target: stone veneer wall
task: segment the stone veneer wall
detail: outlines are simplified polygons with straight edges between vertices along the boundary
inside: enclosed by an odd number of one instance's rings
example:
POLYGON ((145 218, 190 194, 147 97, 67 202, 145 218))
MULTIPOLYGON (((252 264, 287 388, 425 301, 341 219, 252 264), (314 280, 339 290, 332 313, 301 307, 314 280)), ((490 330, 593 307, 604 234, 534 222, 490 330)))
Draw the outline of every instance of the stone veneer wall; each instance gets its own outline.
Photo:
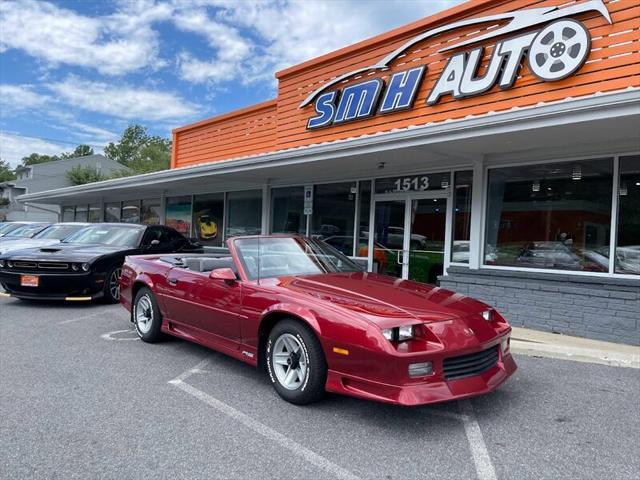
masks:
POLYGON ((493 306, 505 316, 513 326, 520 326, 540 330, 621 343, 640 345, 640 279, 617 278, 486 269, 474 270, 465 267, 451 266, 448 270, 448 275, 440 277, 440 286, 481 300, 493 306))

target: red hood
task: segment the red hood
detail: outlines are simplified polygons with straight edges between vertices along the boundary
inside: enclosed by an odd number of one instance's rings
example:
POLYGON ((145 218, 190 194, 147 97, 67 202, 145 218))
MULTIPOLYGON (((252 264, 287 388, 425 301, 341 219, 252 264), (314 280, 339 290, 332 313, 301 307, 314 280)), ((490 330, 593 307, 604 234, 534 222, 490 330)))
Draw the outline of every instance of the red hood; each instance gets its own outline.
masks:
POLYGON ((440 322, 468 316, 485 310, 487 306, 466 296, 447 290, 411 281, 398 279, 378 274, 357 272, 358 273, 343 273, 281 278, 277 286, 296 292, 306 294, 361 315, 383 327, 399 325, 398 319, 411 321, 418 320, 423 323, 440 322))

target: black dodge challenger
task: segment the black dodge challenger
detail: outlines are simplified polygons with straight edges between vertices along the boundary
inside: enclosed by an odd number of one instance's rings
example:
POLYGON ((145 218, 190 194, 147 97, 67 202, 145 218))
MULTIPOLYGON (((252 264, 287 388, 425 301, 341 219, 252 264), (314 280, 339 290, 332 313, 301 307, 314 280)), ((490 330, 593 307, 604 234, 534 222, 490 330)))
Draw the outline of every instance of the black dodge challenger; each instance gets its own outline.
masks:
POLYGON ((150 226, 116 223, 103 223, 89 226, 75 233, 57 245, 13 251, 0 256, 0 284, 5 291, 2 295, 24 299, 45 300, 88 301, 99 298, 109 303, 116 303, 119 298, 119 279, 124 259, 127 255, 202 251, 201 245, 193 242, 172 228, 158 225, 150 226))

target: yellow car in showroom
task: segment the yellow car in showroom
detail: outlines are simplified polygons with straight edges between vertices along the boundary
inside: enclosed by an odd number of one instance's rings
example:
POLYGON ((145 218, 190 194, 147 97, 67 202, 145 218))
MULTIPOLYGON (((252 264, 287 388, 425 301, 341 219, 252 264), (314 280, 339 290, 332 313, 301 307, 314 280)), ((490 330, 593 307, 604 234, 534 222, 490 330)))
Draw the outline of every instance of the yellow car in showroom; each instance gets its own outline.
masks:
POLYGON ((218 230, 217 223, 208 215, 201 215, 199 219, 200 239, 213 239, 217 237, 218 230))

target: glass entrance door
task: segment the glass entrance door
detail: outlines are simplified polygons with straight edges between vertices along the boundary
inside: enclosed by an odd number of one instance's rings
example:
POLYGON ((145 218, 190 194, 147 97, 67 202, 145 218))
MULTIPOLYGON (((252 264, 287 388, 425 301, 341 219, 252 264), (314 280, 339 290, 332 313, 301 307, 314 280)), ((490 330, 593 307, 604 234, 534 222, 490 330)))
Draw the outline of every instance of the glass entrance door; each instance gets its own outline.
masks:
POLYGON ((443 273, 446 223, 446 198, 430 198, 426 199, 410 199, 411 207, 408 273, 406 278, 420 282, 433 284, 437 283, 437 277, 443 273))
POLYGON ((403 277, 404 245, 404 233, 406 200, 390 200, 388 201, 379 201, 375 203, 375 224, 373 247, 373 271, 379 273, 397 277, 403 277))
POLYGON ((443 274, 446 244, 445 236, 447 229, 447 198, 432 195, 409 194, 387 199, 383 198, 375 200, 373 239, 369 240, 369 249, 373 251, 370 257, 372 271, 400 278, 435 284, 438 276, 443 274))

